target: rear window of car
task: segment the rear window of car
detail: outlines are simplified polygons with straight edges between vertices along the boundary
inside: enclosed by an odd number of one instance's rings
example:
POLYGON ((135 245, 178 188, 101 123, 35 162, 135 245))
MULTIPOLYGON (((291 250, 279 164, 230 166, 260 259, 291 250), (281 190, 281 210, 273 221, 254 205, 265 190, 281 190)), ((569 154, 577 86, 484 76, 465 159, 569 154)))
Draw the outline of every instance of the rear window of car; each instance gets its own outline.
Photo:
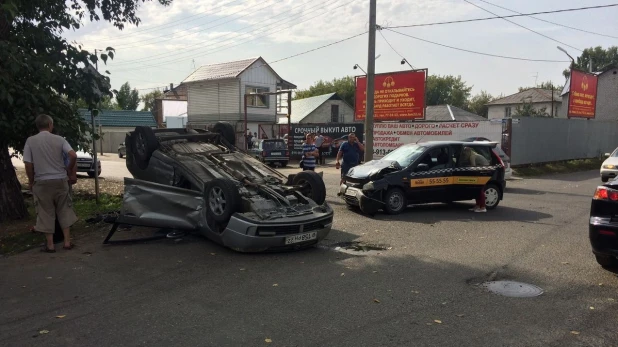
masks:
POLYGON ((266 150, 277 150, 281 149, 282 150, 287 149, 287 147, 285 141, 281 140, 279 141, 264 141, 263 144, 263 149, 266 150))

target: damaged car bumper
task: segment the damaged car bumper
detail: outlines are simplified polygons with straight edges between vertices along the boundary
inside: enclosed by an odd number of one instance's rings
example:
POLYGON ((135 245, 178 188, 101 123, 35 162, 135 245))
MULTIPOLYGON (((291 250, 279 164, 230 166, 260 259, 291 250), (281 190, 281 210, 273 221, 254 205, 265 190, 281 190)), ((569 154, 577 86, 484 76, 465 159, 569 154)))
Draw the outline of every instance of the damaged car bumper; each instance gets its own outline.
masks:
POLYGON ((349 186, 345 183, 340 186, 340 195, 346 203, 351 206, 355 206, 360 208, 364 213, 374 213, 379 210, 383 206, 383 202, 371 196, 366 192, 359 188, 349 186))

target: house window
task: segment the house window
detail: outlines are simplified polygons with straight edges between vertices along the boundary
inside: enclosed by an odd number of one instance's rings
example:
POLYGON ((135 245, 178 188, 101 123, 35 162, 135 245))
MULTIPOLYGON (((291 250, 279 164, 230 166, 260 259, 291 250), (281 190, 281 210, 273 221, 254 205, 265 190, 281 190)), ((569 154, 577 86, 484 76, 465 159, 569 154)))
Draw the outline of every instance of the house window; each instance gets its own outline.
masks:
POLYGON ((511 118, 511 114, 512 110, 511 107, 505 107, 505 117, 503 118, 511 118))
MULTIPOLYGON (((247 107, 252 107, 269 108, 269 95, 253 95, 247 97, 247 107)), ((259 87, 254 87, 246 86, 246 94, 254 94, 265 93, 269 92, 269 88, 259 87)))
POLYGON ((331 122, 335 123, 339 122, 339 105, 331 105, 331 122))

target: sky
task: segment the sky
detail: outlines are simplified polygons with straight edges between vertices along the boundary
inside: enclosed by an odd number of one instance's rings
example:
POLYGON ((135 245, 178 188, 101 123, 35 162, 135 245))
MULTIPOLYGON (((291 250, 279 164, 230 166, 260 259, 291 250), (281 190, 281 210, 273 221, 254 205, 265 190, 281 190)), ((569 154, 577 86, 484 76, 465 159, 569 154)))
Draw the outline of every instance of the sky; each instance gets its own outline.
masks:
MULTIPOLYGON (((137 15, 143 20, 138 27, 128 25, 122 32, 108 22, 85 22, 79 30, 66 32, 62 35, 90 50, 112 47, 116 49, 115 58, 98 69, 109 71, 113 89, 117 89, 127 81, 142 94, 171 84, 178 85, 198 66, 262 56, 269 63, 367 32, 369 24, 369 0, 174 0, 170 6, 162 6, 155 0, 141 4, 137 15)), ((400 33, 384 29, 376 35, 376 73, 406 70, 409 66, 400 64, 403 56, 416 68, 427 68, 430 74, 461 76, 472 89, 473 95, 484 90, 495 96, 514 94, 519 87, 549 81, 561 85, 565 82, 562 71, 569 66, 568 57, 556 48, 561 45, 575 58, 583 49, 596 46, 608 47, 618 44, 618 7, 608 8, 542 15, 536 17, 598 34, 591 34, 540 21, 529 17, 516 17, 509 20, 546 36, 542 36, 502 19, 452 24, 392 29, 400 33), (556 62, 518 61, 469 53, 418 40, 399 33, 445 45, 490 54, 556 62)), ((352 67, 357 63, 366 70, 367 62, 368 35, 364 34, 336 44, 272 64, 272 68, 283 78, 304 89, 317 81, 363 74, 352 67)), ((494 16, 462 0, 377 0, 377 25, 388 27, 487 17, 494 16)), ((517 12, 528 13, 618 3, 606 0, 470 0, 468 1, 501 16, 515 13, 491 5, 498 5, 517 12)))

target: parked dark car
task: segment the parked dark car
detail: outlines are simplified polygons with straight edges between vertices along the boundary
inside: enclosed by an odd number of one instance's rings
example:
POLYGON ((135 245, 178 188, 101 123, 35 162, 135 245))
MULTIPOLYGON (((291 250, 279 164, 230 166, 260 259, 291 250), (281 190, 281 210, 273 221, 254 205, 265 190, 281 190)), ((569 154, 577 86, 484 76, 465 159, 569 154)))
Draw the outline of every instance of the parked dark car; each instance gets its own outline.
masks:
POLYGON ((502 199, 505 186, 504 171, 504 164, 493 150, 495 143, 477 142, 427 142, 418 144, 405 144, 379 160, 374 160, 352 168, 344 179, 340 192, 346 203, 351 206, 358 206, 363 213, 372 214, 381 209, 390 214, 402 213, 409 204, 416 204, 438 202, 448 203, 458 201, 470 200, 476 198, 483 188, 486 199, 486 209, 495 209, 502 199), (475 168, 462 160, 461 153, 465 147, 469 147, 487 159, 489 165, 475 168))
POLYGON ((287 147, 286 141, 282 139, 265 139, 259 141, 257 148, 250 149, 250 151, 255 157, 257 159, 266 164, 273 165, 279 164, 283 167, 287 166, 289 159, 289 151, 287 147))
POLYGON ((589 226, 589 237, 591 244, 593 253, 598 263, 605 268, 618 268, 618 179, 614 179, 601 186, 597 187, 591 203, 589 226))
POLYGON ((332 227, 333 211, 325 201, 326 189, 321 176, 314 172, 306 171, 286 176, 236 148, 234 128, 229 123, 218 122, 210 130, 164 129, 153 130, 147 127, 139 127, 126 135, 127 153, 126 166, 136 179, 126 179, 122 212, 120 217, 123 223, 179 230, 195 231, 216 242, 238 251, 247 252, 273 251, 311 247, 327 236, 332 227))

